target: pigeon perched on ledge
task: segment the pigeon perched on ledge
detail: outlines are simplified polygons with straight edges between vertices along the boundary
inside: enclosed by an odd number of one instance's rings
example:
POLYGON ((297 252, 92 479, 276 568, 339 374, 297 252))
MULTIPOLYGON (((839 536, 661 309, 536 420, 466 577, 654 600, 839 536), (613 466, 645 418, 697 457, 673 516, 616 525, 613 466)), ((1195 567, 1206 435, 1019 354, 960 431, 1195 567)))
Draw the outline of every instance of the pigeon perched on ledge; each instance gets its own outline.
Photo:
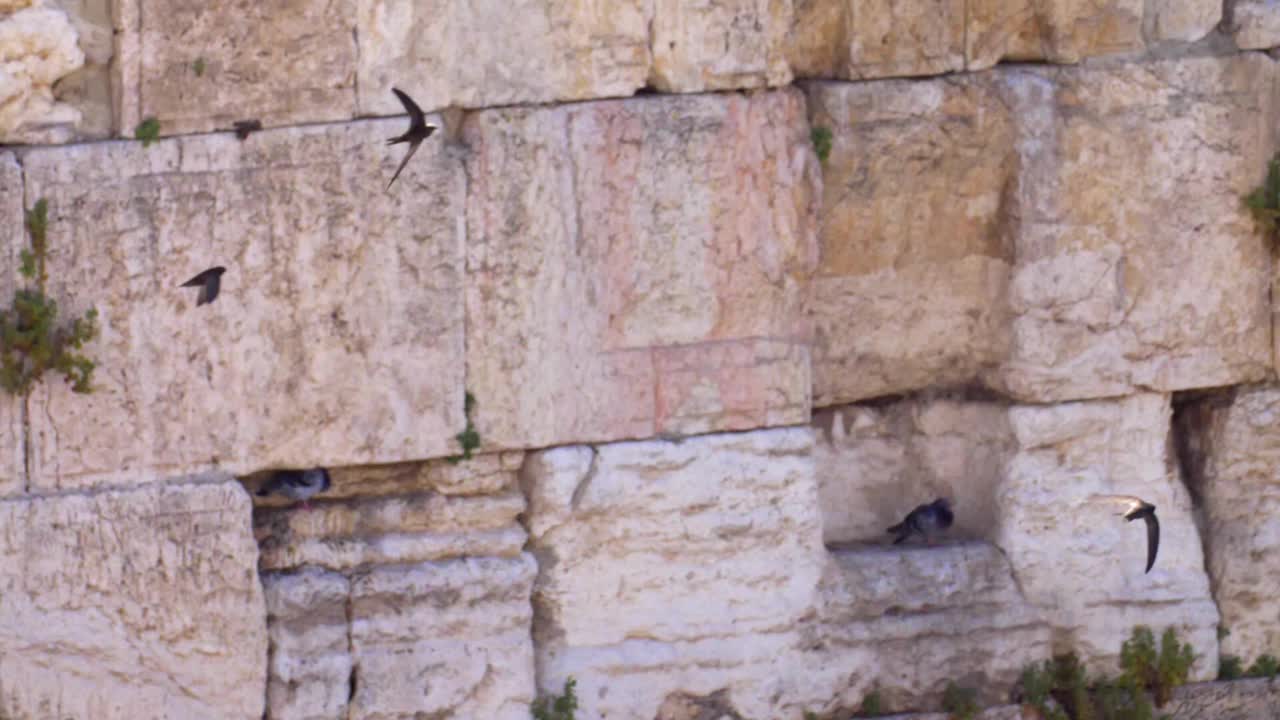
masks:
POLYGON ((1091 500, 1104 501, 1125 506, 1123 516, 1128 522, 1140 518, 1145 521, 1147 533, 1147 562, 1144 574, 1149 572, 1153 566, 1157 555, 1160 532, 1159 522, 1155 514, 1155 506, 1135 496, 1121 495, 1095 495, 1090 497, 1091 500))
POLYGON ((256 494, 260 496, 275 494, 294 500, 300 500, 304 509, 310 510, 309 499, 314 496, 329 489, 331 485, 330 475, 325 468, 315 468, 304 471, 294 470, 284 470, 278 471, 260 487, 256 494))
POLYGON ((934 536, 952 525, 954 518, 947 499, 939 498, 932 503, 918 506, 909 513, 902 522, 887 529, 887 533, 894 533, 896 537, 892 544, 900 544, 914 534, 919 534, 930 544, 932 544, 934 536))

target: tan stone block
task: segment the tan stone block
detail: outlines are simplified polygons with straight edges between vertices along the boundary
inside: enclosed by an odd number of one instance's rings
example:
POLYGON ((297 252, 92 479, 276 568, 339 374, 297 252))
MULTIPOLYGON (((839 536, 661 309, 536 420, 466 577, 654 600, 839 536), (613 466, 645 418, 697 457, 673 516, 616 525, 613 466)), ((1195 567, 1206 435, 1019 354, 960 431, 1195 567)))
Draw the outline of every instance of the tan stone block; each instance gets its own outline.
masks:
POLYGON ((823 221, 820 228, 821 261, 813 288, 815 405, 829 405, 936 385, 965 384, 987 377, 1008 351, 1008 321, 1005 298, 1008 269, 1013 257, 1009 217, 1017 171, 1014 120, 1002 102, 994 74, 925 82, 897 81, 864 84, 818 83, 810 87, 812 125, 832 130, 833 147, 824 167, 823 221))
POLYGON ((710 90, 787 85, 792 78, 786 56, 787 38, 793 15, 792 0, 705 0, 698 2, 683 0, 655 0, 650 28, 653 52, 650 84, 662 91, 695 92, 710 90))
POLYGON ((163 136, 227 128, 236 120, 258 119, 268 127, 304 122, 347 119, 356 115, 356 0, 290 0, 285 4, 243 0, 215 3, 187 0, 120 0, 117 9, 117 62, 121 135, 132 137, 135 126, 149 116, 158 119, 163 136), (201 60, 205 69, 198 75, 194 66, 201 60))
POLYGON ((161 717, 250 719, 262 717, 266 678, 267 634, 263 593, 256 574, 257 548, 247 528, 251 502, 240 484, 224 476, 216 481, 146 486, 133 490, 0 500, 0 618, 0 673, 5 681, 0 707, 9 718, 57 717, 126 720, 161 717))
POLYGON ((1143 0, 1092 0, 1086 3, 1075 0, 971 0, 967 8, 966 63, 969 70, 984 69, 1002 61, 1045 60, 1052 62, 1074 63, 1089 57, 1143 49, 1143 22, 1145 6, 1143 0))
POLYGON ((376 568, 351 582, 351 648, 358 676, 348 715, 355 720, 408 717, 471 717, 498 720, 527 720, 534 695, 534 653, 530 629, 533 614, 530 596, 537 566, 529 554, 510 558, 472 558, 404 567, 376 568))
POLYGON ((645 84, 650 64, 648 25, 651 11, 642 0, 610 0, 588 3, 547 0, 477 0, 466 2, 445 0, 358 0, 359 108, 361 113, 400 113, 404 111, 390 89, 393 84, 410 94, 426 110, 452 105, 476 107, 630 95, 645 84))
POLYGON ((537 447, 575 441, 646 437, 658 432, 699 432, 801 422, 807 418, 805 289, 814 261, 814 223, 819 186, 799 93, 785 91, 743 96, 703 96, 599 102, 561 108, 496 110, 479 113, 467 125, 468 155, 468 383, 478 402, 474 421, 488 447, 537 447))
POLYGON ((76 26, 63 10, 42 4, 9 7, 10 14, 0 15, 0 143, 19 143, 62 142, 70 138, 74 128, 81 120, 80 111, 71 105, 59 102, 54 93, 54 85, 85 65, 85 54, 79 45, 76 26))
POLYGON ((795 0, 794 21, 791 33, 789 56, 795 76, 851 79, 929 75, 963 70, 965 58, 965 1, 961 0, 795 0))
POLYGON ((99 363, 93 395, 73 395, 60 383, 46 383, 32 399, 32 484, 44 488, 67 488, 114 481, 141 473, 216 466, 242 473, 268 468, 367 464, 456 453, 453 435, 463 428, 461 268, 463 174, 437 143, 423 146, 390 194, 383 190, 400 156, 383 150, 382 140, 403 127, 402 120, 257 132, 242 143, 229 135, 209 135, 142 144, 118 142, 31 151, 24 156, 28 198, 48 197, 50 205, 50 291, 65 313, 78 314, 93 305, 100 312, 101 337, 85 348, 99 363), (217 302, 197 308, 193 289, 176 287, 197 272, 218 263, 228 267, 217 302))
MULTIPOLYGON (((115 51, 115 39, 112 0, 48 0, 51 4, 65 11, 78 36, 78 44, 84 55, 84 66, 59 80, 53 88, 55 99, 79 111, 79 120, 73 127, 61 129, 62 139, 79 138, 109 138, 117 126, 112 85, 112 62, 115 51)), ((50 135, 46 140, 55 140, 58 136, 50 135)))
POLYGON ((1189 42, 1200 40, 1215 29, 1222 17, 1224 3, 1217 0, 1167 0, 1164 2, 1154 3, 1148 11, 1152 28, 1151 37, 1152 41, 1174 41, 1189 42))
POLYGON ((1237 46, 1243 49, 1269 49, 1280 45, 1280 3, 1275 0, 1237 0, 1234 5, 1232 26, 1228 29, 1233 33, 1237 46))
POLYGON ((1266 376, 1270 368, 1269 251, 1240 200, 1260 180, 1275 137, 1275 62, 1258 54, 1120 65, 1112 68, 1021 71, 1005 75, 1014 112, 1020 117, 1017 258, 1009 293, 1013 319, 1011 352, 999 381, 1012 395, 1039 402, 1120 395, 1142 388, 1168 391, 1245 382, 1266 376))
POLYGON ((347 607, 350 596, 350 583, 345 576, 313 568, 294 573, 272 573, 263 576, 270 644, 267 693, 268 717, 274 720, 307 720, 311 718, 345 717, 353 668, 351 656, 347 607))

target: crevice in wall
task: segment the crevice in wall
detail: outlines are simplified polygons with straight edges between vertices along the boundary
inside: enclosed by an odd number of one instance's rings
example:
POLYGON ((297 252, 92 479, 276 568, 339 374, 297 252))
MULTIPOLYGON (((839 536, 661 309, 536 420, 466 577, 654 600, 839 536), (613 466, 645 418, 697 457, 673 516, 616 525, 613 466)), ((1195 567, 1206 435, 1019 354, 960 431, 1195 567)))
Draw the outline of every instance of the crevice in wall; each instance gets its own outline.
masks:
POLYGON ((356 652, 354 647, 353 630, 354 606, 353 593, 353 578, 348 577, 348 590, 345 605, 345 614, 347 634, 347 651, 351 662, 351 666, 348 678, 348 694, 343 716, 348 720, 352 717, 354 702, 358 689, 359 664, 356 659, 356 652))

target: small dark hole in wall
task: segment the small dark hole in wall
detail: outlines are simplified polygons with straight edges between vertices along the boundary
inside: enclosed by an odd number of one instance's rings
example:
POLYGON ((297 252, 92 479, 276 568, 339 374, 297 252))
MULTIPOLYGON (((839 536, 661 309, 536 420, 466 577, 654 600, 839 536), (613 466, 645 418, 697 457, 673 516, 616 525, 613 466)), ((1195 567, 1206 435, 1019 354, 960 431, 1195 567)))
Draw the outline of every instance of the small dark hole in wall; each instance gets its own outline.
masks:
POLYGON ((348 680, 349 687, 348 704, 354 701, 358 688, 357 668, 353 665, 349 675, 349 682, 348 680))

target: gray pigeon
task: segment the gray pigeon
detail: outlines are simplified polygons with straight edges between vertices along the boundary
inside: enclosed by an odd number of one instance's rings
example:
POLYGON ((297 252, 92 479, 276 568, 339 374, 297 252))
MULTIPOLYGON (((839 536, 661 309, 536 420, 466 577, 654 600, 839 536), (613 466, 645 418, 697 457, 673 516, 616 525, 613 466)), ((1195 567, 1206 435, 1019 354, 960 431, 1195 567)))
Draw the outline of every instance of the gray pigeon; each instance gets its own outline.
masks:
POLYGON ((257 492, 258 497, 276 494, 294 500, 300 500, 304 509, 311 509, 308 500, 318 494, 329 489, 331 485, 330 475, 325 468, 315 468, 304 471, 294 470, 283 470, 275 472, 271 478, 264 483, 257 492))
POLYGON ((947 499, 939 498, 932 503, 918 506, 907 515, 902 522, 889 528, 887 532, 897 535, 892 544, 900 544, 914 534, 919 534, 930 544, 932 544, 934 536, 952 525, 954 518, 947 499))
POLYGON ((393 87, 392 90, 406 110, 410 117, 410 126, 404 134, 388 139, 388 145, 407 142, 409 146, 408 150, 388 185, 388 191, 423 141, 427 138, 437 129, 435 125, 426 122, 424 114, 417 104, 404 92, 393 87))
POLYGON ((200 287, 198 294, 197 306, 210 303, 217 297, 220 289, 220 279, 226 268, 221 266, 216 266, 200 273, 181 285, 181 287, 200 287))
POLYGON ((1093 495, 1091 499, 1105 501, 1125 506, 1123 516, 1128 522, 1140 518, 1145 521, 1147 533, 1147 562, 1144 574, 1149 572, 1153 566, 1157 555, 1160 532, 1159 522, 1155 514, 1155 506, 1135 496, 1121 495, 1093 495))

